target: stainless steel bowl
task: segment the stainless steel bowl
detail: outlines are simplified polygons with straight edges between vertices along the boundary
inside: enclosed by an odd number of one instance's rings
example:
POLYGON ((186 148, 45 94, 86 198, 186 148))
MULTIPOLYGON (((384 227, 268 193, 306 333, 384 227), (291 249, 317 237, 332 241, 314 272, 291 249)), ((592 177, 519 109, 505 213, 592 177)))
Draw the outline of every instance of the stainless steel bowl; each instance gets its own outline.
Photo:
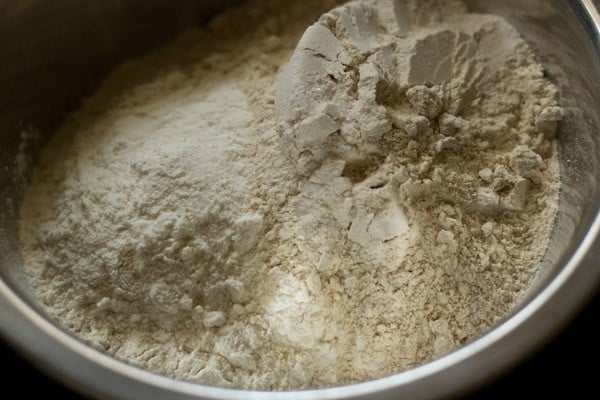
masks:
POLYGON ((26 356, 58 379, 93 397, 139 399, 283 399, 400 398, 419 399, 443 397, 463 392, 492 378, 528 355, 568 323, 600 282, 600 136, 597 132, 600 120, 600 17, 592 1, 532 0, 467 1, 473 10, 496 13, 507 17, 522 33, 548 64, 547 73, 562 89, 562 101, 568 108, 568 117, 560 128, 559 141, 563 186, 559 212, 550 246, 534 286, 522 306, 487 334, 446 356, 409 371, 359 384, 318 390, 272 393, 232 390, 205 386, 173 380, 125 364, 87 346, 53 323, 36 306, 22 276, 16 240, 17 213, 23 176, 27 176, 27 164, 17 156, 22 149, 35 156, 37 144, 21 140, 23 132, 39 132, 43 144, 69 111, 75 108, 82 97, 91 93, 103 75, 120 60, 141 53, 167 40, 186 27, 202 22, 226 2, 183 0, 168 2, 161 0, 49 1, 23 0, 18 2, 0 0, 0 184, 0 334, 26 356))

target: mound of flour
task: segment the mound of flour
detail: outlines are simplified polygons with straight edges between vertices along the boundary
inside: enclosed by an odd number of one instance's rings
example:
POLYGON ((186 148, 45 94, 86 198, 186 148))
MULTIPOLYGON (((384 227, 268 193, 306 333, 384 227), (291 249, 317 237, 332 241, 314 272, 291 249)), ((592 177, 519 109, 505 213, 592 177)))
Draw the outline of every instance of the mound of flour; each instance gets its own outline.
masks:
POLYGON ((119 67, 64 125, 46 149, 21 206, 20 240, 26 273, 36 297, 53 318, 93 346, 130 363, 177 378, 214 385, 273 390, 318 387, 367 379, 404 370, 446 353, 487 331, 519 303, 544 253, 556 211, 559 180, 553 135, 563 113, 557 105, 557 92, 518 33, 500 17, 468 14, 459 2, 363 0, 335 8, 337 2, 312 0, 295 4, 272 0, 250 1, 215 18, 206 29, 188 32, 168 47, 119 67))

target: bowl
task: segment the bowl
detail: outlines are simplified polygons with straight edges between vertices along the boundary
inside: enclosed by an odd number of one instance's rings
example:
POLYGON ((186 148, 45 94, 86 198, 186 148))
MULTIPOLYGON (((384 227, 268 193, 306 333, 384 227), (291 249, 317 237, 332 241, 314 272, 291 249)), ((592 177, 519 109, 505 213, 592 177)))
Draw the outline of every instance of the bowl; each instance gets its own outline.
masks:
POLYGON ((96 398, 159 399, 246 399, 250 398, 313 399, 380 399, 391 398, 430 399, 460 394, 492 379, 530 354, 563 328, 598 287, 600 280, 600 137, 597 133, 600 115, 600 17, 593 1, 507 0, 503 1, 467 0, 470 9, 504 16, 517 28, 536 51, 546 66, 547 76, 561 88, 561 103, 566 107, 566 119, 560 124, 558 137, 562 184, 559 212, 546 256, 526 298, 518 309, 484 335, 447 355, 405 372, 361 383, 324 389, 286 392, 258 392, 212 387, 170 379, 123 363, 88 346, 58 326, 38 308, 23 277, 17 242, 17 216, 23 187, 39 149, 84 96, 91 94, 108 71, 120 61, 141 54, 169 40, 185 28, 204 23, 210 15, 234 2, 179 0, 175 3, 158 0, 48 1, 26 0, 15 2, 0 0, 0 175, 0 334, 26 357, 53 376, 81 392, 96 398))

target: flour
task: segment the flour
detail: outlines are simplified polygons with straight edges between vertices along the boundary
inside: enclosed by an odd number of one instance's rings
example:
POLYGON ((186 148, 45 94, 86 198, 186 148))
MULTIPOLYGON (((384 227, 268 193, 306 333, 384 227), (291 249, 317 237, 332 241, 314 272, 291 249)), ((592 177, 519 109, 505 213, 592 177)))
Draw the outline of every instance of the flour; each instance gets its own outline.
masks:
POLYGON ((495 16, 467 14, 459 2, 364 0, 333 9, 337 2, 311 0, 297 4, 275 1, 251 1, 214 19, 206 30, 189 31, 168 47, 118 68, 62 127, 44 153, 21 207, 20 240, 27 276, 41 304, 54 319, 92 345, 129 363, 177 378, 214 385, 271 390, 294 389, 355 382, 401 371, 442 355, 481 335, 519 304, 544 254, 557 207, 559 183, 554 135, 562 115, 556 88, 545 79, 542 70, 524 41, 507 22, 495 16))

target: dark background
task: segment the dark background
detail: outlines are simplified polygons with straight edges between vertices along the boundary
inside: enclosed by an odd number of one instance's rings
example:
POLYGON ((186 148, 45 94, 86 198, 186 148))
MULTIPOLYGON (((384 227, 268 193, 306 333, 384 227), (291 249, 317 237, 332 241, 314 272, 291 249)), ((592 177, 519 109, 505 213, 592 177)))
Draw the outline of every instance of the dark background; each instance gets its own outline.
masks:
MULTIPOLYGON (((600 329, 596 321, 600 313, 600 293, 598 293, 569 327, 540 351, 508 374, 493 383, 462 399, 471 400, 498 398, 506 399, 519 398, 526 394, 536 394, 531 398, 555 398, 566 390, 570 398, 588 398, 595 397, 592 393, 598 393, 598 385, 600 378, 600 371, 594 366, 600 355, 600 329)), ((2 371, 3 393, 19 393, 18 398, 27 398, 41 394, 46 398, 52 398, 68 400, 82 400, 83 398, 39 372, 4 343, 0 341, 0 367, 2 371)))

